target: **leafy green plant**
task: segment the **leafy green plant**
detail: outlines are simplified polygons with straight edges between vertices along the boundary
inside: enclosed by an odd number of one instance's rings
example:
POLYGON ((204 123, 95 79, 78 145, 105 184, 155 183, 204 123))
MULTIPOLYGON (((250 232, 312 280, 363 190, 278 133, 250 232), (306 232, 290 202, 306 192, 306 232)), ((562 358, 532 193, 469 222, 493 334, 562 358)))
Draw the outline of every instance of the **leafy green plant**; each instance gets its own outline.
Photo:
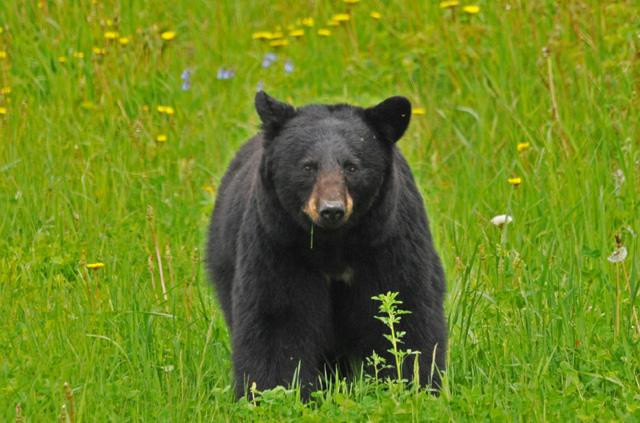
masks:
MULTIPOLYGON (((398 299, 398 292, 389 292, 372 297, 372 299, 379 302, 379 314, 373 317, 385 324, 390 331, 383 336, 391 343, 391 348, 387 350, 392 356, 394 361, 393 365, 387 365, 385 359, 374 352, 368 361, 374 366, 375 375, 378 379, 379 370, 390 366, 395 368, 398 383, 403 384, 408 381, 403 378, 402 369, 403 364, 406 358, 413 355, 417 357, 420 352, 408 349, 404 350, 400 347, 403 342, 402 338, 406 335, 405 331, 398 330, 398 326, 401 320, 402 315, 410 314, 411 312, 400 308, 402 301, 398 299)), ((417 366, 417 359, 415 363, 417 366)))

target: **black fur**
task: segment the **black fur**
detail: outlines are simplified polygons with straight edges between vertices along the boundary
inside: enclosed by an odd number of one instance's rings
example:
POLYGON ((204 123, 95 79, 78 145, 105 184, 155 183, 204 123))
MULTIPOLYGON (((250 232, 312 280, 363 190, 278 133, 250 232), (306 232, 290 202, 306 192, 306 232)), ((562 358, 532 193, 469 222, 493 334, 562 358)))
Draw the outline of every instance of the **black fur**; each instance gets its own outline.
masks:
MULTIPOLYGON (((263 122, 263 132, 250 139, 238 152, 221 182, 209 232, 207 248, 207 264, 231 332, 236 389, 239 397, 253 381, 260 390, 291 383, 297 365, 304 396, 317 386, 320 374, 338 368, 349 377, 350 364, 363 360, 374 351, 392 361, 387 352, 390 343, 382 336, 387 330, 375 317, 378 305, 370 297, 389 291, 398 291, 403 308, 412 313, 403 316, 400 329, 407 332, 402 347, 421 352, 418 369, 421 383, 439 387, 440 380, 436 371, 431 379, 433 357, 436 370, 444 370, 447 341, 447 332, 442 303, 445 290, 445 280, 440 260, 434 248, 422 199, 407 163, 395 145, 408 126, 411 110, 410 102, 402 97, 393 97, 370 109, 346 105, 310 105, 296 109, 261 92, 256 95, 256 107, 263 122), (353 200, 353 213, 341 227, 328 230, 314 224, 303 208, 322 172, 339 172, 353 200)), ((406 378, 411 380, 413 360, 408 360, 403 370, 406 378)))

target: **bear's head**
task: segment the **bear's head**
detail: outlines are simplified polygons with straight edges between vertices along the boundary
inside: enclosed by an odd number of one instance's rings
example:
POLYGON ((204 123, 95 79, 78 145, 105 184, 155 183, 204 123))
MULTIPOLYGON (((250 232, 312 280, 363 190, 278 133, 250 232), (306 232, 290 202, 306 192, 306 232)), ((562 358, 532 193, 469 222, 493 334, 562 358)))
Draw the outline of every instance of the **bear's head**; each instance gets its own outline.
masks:
POLYGON ((261 167, 261 177, 264 183, 274 191, 285 212, 303 228, 308 229, 312 223, 323 230, 330 231, 347 228, 356 224, 361 217, 365 215, 375 201, 391 169, 394 145, 404 133, 410 121, 411 104, 405 97, 392 97, 369 109, 344 104, 332 105, 310 105, 298 108, 277 100, 261 91, 255 97, 255 105, 262 122, 264 152, 261 167))

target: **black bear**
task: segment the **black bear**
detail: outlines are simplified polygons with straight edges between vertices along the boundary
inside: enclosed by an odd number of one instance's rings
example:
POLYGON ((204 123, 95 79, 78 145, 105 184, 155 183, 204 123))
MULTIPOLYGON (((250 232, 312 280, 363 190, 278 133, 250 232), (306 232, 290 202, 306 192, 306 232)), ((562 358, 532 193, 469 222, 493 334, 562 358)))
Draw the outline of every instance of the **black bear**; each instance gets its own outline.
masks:
MULTIPOLYGON (((294 107, 258 91, 254 102, 262 123, 261 132, 242 146, 221 181, 208 235, 207 265, 231 333, 236 392, 240 398, 254 382, 259 390, 290 384, 297 373, 304 397, 317 387, 321 375, 339 369, 339 374, 349 376, 354 365, 375 352, 393 362, 388 356, 389 342, 382 335, 388 331, 374 316, 378 311, 373 296, 395 290, 409 314, 403 316, 399 330, 406 331, 403 348, 419 352, 419 375, 421 384, 439 388, 438 371, 444 371, 448 334, 442 305, 445 288, 444 272, 433 244, 422 199, 408 165, 395 143, 402 137, 410 121, 411 105, 405 97, 392 97, 373 107, 364 108, 343 104, 294 107)), ((404 378, 412 380, 414 358, 403 365, 404 378)))

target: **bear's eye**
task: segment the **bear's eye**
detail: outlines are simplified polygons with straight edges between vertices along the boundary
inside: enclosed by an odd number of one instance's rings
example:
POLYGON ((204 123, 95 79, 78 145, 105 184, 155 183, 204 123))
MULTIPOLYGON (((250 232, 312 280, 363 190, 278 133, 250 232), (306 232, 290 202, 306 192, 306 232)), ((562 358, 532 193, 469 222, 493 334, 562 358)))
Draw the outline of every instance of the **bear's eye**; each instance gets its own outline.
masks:
POLYGON ((315 169, 315 165, 316 164, 307 162, 303 164, 302 168, 304 171, 309 173, 314 171, 315 169))
POLYGON ((357 166, 351 163, 347 163, 346 165, 345 163, 345 170, 350 173, 353 173, 357 171, 357 166))

